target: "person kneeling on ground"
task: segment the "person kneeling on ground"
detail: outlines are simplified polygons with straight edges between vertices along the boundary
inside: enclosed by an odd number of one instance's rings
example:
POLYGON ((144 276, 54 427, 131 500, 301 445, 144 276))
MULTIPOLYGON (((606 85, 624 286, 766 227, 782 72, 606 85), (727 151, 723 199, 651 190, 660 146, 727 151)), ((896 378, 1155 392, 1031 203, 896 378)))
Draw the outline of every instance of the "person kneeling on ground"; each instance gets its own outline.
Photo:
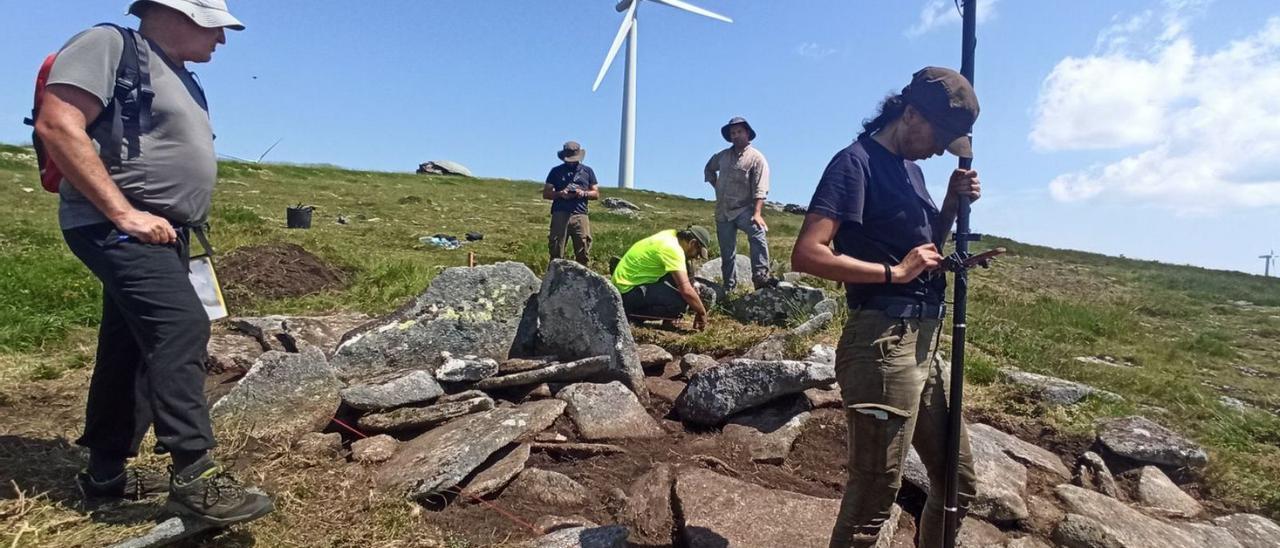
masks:
POLYGON ((693 328, 700 330, 706 327, 707 311, 688 274, 687 257, 706 258, 711 239, 708 229, 694 225, 682 230, 665 230, 641 240, 632 245, 613 270, 612 282, 621 293, 626 314, 630 320, 663 319, 665 325, 671 325, 691 307, 695 314, 693 328))

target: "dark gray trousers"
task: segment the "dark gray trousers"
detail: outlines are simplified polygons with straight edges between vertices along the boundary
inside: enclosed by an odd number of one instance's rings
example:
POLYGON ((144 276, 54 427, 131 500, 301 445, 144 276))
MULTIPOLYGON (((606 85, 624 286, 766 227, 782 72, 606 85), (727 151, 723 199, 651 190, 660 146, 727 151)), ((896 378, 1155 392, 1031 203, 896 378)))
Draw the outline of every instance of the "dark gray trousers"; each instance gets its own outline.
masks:
POLYGON ((204 391, 206 346, 210 335, 210 322, 188 278, 189 236, 186 230, 178 229, 179 241, 170 245, 148 245, 117 231, 113 225, 106 223, 66 230, 63 236, 72 251, 103 284, 103 307, 96 360, 87 402, 85 432, 75 443, 95 451, 123 457, 136 456, 146 430, 153 425, 159 446, 165 450, 195 452, 207 450, 215 445, 204 391))

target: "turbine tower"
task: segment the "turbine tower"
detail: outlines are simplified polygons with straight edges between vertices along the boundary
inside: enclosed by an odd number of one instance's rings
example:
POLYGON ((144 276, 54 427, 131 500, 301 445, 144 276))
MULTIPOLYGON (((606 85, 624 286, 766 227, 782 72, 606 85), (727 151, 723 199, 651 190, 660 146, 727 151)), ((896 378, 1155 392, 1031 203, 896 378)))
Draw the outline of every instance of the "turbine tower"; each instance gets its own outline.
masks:
POLYGON ((1270 277, 1270 267, 1272 263, 1277 257, 1273 250, 1268 253, 1268 254, 1259 256, 1259 258, 1264 259, 1264 277, 1270 277))
MULTIPOLYGON (((593 92, 597 90, 618 52, 625 38, 627 45, 624 78, 623 111, 622 117, 618 183, 620 188, 633 188, 636 108, 635 99, 636 91, 637 23, 637 10, 640 3, 647 0, 622 0, 616 6, 617 12, 625 12, 623 21, 592 87, 593 92)), ((732 23, 731 19, 680 0, 648 0, 699 15, 726 22, 732 23)))

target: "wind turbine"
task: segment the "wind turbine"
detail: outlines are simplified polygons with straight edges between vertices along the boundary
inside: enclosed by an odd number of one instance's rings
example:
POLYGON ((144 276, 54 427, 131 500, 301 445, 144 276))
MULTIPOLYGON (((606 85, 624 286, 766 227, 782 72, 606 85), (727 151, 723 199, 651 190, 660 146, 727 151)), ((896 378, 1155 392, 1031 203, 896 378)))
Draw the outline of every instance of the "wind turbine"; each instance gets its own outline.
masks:
MULTIPOLYGON (((625 12, 623 21, 593 85, 593 92, 597 90, 618 52, 625 37, 627 44, 624 79, 623 111, 622 118, 619 175, 618 179, 620 188, 633 188, 634 164, 635 124, 636 107, 635 102, 636 86, 637 28, 637 11, 639 4, 646 0, 621 0, 616 6, 617 12, 625 12)), ((695 14, 730 23, 731 19, 680 0, 647 0, 695 14)))
POLYGON ((1259 256, 1259 258, 1264 259, 1264 277, 1270 277, 1270 267, 1272 263, 1278 256, 1271 250, 1268 254, 1259 256))

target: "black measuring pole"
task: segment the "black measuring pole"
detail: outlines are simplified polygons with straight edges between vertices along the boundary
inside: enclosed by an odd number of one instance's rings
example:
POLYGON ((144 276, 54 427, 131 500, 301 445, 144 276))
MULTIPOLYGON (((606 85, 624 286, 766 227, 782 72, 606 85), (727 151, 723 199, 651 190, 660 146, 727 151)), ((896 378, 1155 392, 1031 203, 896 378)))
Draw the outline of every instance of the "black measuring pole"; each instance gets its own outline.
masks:
MULTIPOLYGON (((945 548, 954 548, 960 523, 958 496, 958 467, 962 418, 968 279, 967 268, 957 268, 955 275, 953 318, 952 353, 945 475, 944 525, 943 544, 945 548)), ((962 54, 961 73, 973 85, 976 41, 976 0, 962 0, 962 54)), ((970 233, 970 198, 960 195, 956 229, 954 234, 956 254, 962 261, 969 256, 969 242, 981 237, 970 233)), ((972 158, 959 158, 959 169, 972 169, 972 158)))

